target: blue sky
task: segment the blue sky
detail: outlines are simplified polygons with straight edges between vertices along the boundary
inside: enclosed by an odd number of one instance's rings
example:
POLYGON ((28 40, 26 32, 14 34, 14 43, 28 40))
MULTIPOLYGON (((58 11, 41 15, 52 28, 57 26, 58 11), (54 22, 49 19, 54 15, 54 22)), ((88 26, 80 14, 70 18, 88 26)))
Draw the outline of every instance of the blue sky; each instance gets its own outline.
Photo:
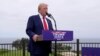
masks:
POLYGON ((73 30, 74 32, 74 38, 99 38, 100 36, 100 0, 0 0, 0 38, 15 38, 28 37, 25 32, 27 21, 29 16, 33 15, 38 14, 37 9, 38 4, 41 3, 47 3, 48 5, 48 9, 50 10, 48 10, 54 17, 57 22, 58 31, 59 30, 73 30))

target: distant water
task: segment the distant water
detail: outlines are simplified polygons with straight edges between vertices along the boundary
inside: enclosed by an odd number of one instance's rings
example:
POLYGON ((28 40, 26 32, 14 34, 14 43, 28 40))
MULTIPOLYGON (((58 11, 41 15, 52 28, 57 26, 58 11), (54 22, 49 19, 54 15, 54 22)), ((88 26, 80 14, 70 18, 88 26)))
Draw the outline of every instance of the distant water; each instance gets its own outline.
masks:
MULTIPOLYGON (((80 38, 80 40, 79 38, 80 42, 91 42, 100 43, 100 38, 80 38)), ((11 43, 16 40, 18 39, 22 39, 20 38, 12 37, 14 38, 0 38, 0 43, 11 43)), ((59 41, 61 42, 65 42, 63 43, 68 42, 76 42, 76 39, 72 40, 74 41, 59 41)))
POLYGON ((83 38, 85 39, 80 39, 80 42, 95 42, 100 43, 100 38, 90 38, 92 39, 88 38, 83 38))
POLYGON ((16 40, 18 39, 22 39, 20 38, 15 38, 17 37, 13 38, 0 38, 0 44, 5 43, 11 43, 16 40))
MULTIPOLYGON (((81 41, 79 42, 85 43, 89 43, 87 42, 92 43, 100 43, 100 38, 96 39, 98 38, 90 38, 92 39, 88 38, 83 38, 79 39, 81 41)), ((14 41, 18 39, 22 39, 20 38, 0 38, 0 44, 8 43, 12 43, 14 41)), ((57 41, 59 42, 64 43, 73 42, 71 43, 75 42, 74 43, 76 42, 76 39, 72 40, 74 41, 57 41)), ((76 44, 74 44, 72 46, 71 44, 72 50, 76 50, 76 44)), ((100 48, 100 44, 97 45, 94 44, 90 45, 89 46, 89 47, 93 46, 96 47, 94 46, 99 46, 100 48)), ((9 46, 5 46, 5 48, 11 49, 12 47, 10 44, 9 46)), ((88 44, 87 46, 86 44, 85 47, 88 47, 88 44)), ((0 47, 1 48, 2 48, 2 44, 0 47)), ((71 46, 69 44, 66 45, 71 46)), ((81 47, 80 45, 80 49, 81 51, 81 47)), ((84 46, 84 45, 82 46, 83 48, 84 46)))

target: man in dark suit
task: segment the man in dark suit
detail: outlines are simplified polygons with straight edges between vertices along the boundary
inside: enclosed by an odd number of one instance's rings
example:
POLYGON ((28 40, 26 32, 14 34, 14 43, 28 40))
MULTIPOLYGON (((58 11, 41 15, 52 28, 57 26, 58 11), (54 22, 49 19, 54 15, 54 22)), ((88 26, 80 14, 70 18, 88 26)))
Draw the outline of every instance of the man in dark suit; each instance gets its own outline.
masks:
POLYGON ((53 30, 52 24, 50 20, 48 18, 47 20, 46 13, 48 11, 48 7, 47 4, 42 3, 38 6, 38 10, 39 14, 37 15, 30 16, 27 24, 26 32, 27 34, 30 38, 28 39, 30 39, 29 42, 28 47, 28 51, 29 51, 31 56, 49 56, 49 54, 51 51, 51 41, 43 41, 41 40, 42 36, 41 38, 42 30, 53 30))

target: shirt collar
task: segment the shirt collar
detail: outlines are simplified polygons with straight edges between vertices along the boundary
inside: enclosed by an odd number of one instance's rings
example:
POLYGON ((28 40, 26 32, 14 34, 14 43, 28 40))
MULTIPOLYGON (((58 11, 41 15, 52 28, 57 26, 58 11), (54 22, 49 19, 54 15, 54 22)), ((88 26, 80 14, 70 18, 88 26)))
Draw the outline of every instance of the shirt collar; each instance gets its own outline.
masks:
MULTIPOLYGON (((41 18, 42 20, 43 17, 39 12, 40 19, 41 18)), ((46 16, 44 17, 46 18, 48 17, 46 16)))
POLYGON ((39 13, 40 18, 42 19, 44 17, 39 13))

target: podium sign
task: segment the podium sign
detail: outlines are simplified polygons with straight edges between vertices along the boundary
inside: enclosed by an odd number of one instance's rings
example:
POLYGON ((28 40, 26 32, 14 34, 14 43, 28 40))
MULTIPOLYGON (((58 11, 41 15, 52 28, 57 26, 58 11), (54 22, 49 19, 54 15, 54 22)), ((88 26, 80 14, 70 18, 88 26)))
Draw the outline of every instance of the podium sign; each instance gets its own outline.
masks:
POLYGON ((60 30, 54 31, 47 31, 49 30, 45 31, 42 32, 43 40, 47 40, 46 41, 48 40, 53 41, 57 40, 58 41, 72 41, 73 39, 73 31, 64 31, 60 30))
POLYGON ((83 47, 82 50, 82 56, 100 56, 100 48, 94 48, 90 47, 92 48, 88 47, 83 47))

